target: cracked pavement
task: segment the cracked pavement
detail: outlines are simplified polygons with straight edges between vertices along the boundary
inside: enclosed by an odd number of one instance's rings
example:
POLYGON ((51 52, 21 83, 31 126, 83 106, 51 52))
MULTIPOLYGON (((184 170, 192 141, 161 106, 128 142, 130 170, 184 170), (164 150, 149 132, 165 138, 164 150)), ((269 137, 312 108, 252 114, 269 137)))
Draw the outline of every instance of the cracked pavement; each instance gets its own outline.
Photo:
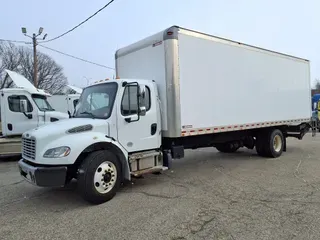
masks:
POLYGON ((211 148, 187 151, 184 159, 175 160, 172 169, 160 175, 148 175, 141 179, 136 179, 122 187, 113 200, 97 206, 86 204, 77 193, 76 182, 65 188, 57 189, 38 188, 22 181, 17 170, 17 162, 0 162, 0 239, 7 239, 116 239, 166 239, 170 240, 209 239, 239 240, 276 239, 320 239, 320 136, 313 138, 308 134, 302 141, 289 139, 287 152, 277 159, 267 159, 258 157, 254 150, 242 149, 234 154, 222 154, 211 148))

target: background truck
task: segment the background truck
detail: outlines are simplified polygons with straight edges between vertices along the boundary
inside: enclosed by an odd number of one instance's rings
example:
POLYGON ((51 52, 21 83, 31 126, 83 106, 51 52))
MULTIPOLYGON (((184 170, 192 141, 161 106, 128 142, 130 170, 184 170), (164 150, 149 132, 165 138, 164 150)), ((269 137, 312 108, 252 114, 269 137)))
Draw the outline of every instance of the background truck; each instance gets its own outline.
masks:
POLYGON ((71 115, 73 115, 74 112, 82 91, 82 89, 71 85, 67 85, 67 87, 73 90, 75 92, 71 94, 67 92, 67 93, 60 95, 52 95, 49 99, 48 97, 48 101, 53 108, 57 111, 70 114, 71 115))
POLYGON ((83 90, 73 118, 41 127, 23 134, 23 147, 22 158, 19 162, 20 174, 28 181, 35 185, 48 187, 63 186, 73 178, 78 179, 78 186, 84 199, 93 203, 102 203, 113 198, 122 182, 143 174, 159 172, 170 168, 171 160, 184 157, 184 150, 205 147, 216 147, 220 152, 233 153, 241 147, 256 148, 258 155, 271 158, 279 157, 286 148, 286 137, 294 137, 301 139, 313 125, 311 118, 309 62, 306 60, 189 30, 174 26, 117 51, 115 55, 117 75, 120 79, 97 82, 83 90), (29 142, 35 143, 29 148, 29 142))
POLYGON ((36 89, 28 80, 21 75, 15 72, 9 70, 5 70, 16 86, 15 88, 5 88, 0 90, 1 123, 0 140, 0 157, 4 157, 21 154, 21 136, 23 132, 37 127, 41 125, 59 120, 69 118, 68 114, 55 111, 50 105, 47 100, 47 97, 51 95, 40 89, 36 89))
POLYGON ((312 97, 312 114, 314 118, 315 118, 317 123, 316 122, 316 126, 319 132, 320 132, 320 94, 314 94, 312 97))

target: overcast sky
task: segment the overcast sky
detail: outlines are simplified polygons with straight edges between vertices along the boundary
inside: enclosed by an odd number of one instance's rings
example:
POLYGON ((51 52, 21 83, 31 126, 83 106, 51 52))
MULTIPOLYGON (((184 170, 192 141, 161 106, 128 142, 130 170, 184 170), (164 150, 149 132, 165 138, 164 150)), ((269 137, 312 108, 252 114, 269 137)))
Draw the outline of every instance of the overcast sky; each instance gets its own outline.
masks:
MULTIPOLYGON (((159 1, 149 0, 116 0, 111 5, 76 30, 61 38, 46 44, 46 46, 95 62, 112 67, 114 67, 114 54, 116 50, 166 28, 172 25, 177 25, 218 36, 305 58, 311 60, 311 79, 320 78, 320 13, 320 0, 314 0, 193 0, 163 0, 159 1)), ((48 39, 56 36, 73 27, 89 16, 108 2, 108 0, 64 0, 49 1, 39 0, 26 1, 20 0, 1 1, 0 28, 0 39, 25 40, 21 32, 21 27, 26 26, 28 33, 37 32, 40 25, 45 29, 44 33, 48 33, 48 39)), ((92 81, 113 77, 114 71, 79 61, 39 47, 38 49, 54 58, 58 63, 64 67, 64 71, 70 83, 79 86, 84 86, 87 82, 86 78, 92 81)))

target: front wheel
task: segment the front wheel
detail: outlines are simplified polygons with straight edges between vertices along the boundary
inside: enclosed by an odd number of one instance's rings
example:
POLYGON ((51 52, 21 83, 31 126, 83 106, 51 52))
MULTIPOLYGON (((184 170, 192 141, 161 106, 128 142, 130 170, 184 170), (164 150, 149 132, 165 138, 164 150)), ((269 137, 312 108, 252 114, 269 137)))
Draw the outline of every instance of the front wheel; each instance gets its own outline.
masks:
POLYGON ((121 176, 121 165, 116 156, 112 152, 104 150, 100 150, 89 154, 82 164, 79 170, 78 177, 78 187, 82 196, 85 200, 94 204, 99 204, 111 200, 116 194, 120 186, 121 176))

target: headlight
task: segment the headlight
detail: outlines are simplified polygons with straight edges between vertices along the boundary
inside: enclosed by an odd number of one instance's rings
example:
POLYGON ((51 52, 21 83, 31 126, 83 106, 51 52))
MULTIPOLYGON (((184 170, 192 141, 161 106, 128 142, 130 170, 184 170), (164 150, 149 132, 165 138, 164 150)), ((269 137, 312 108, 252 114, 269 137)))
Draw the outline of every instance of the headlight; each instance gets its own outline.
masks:
POLYGON ((46 151, 44 155, 43 156, 43 157, 48 158, 59 158, 63 157, 68 156, 71 150, 70 148, 66 146, 62 146, 62 147, 53 148, 46 151))

